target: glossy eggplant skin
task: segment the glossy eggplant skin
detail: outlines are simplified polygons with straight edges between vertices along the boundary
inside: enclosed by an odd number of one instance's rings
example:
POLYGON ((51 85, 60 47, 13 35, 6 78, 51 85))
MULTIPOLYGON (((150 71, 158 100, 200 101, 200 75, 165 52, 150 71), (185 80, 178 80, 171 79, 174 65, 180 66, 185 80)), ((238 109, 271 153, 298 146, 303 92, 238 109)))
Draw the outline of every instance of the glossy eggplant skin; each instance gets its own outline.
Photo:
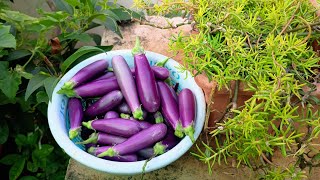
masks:
POLYGON ((110 156, 114 156, 123 155, 134 153, 140 150, 150 146, 159 141, 166 135, 167 131, 167 126, 162 123, 158 123, 160 124, 155 124, 148 128, 143 130, 136 134, 132 136, 122 143, 116 145, 108 149, 100 154, 98 154, 98 157, 110 156))
POLYGON ((86 116, 90 117, 94 117, 94 116, 103 114, 120 104, 123 98, 121 91, 117 90, 116 90, 107 94, 102 97, 97 101, 86 109, 85 114, 86 116))
POLYGON ((159 109, 160 105, 160 99, 158 90, 154 74, 149 63, 145 54, 137 54, 135 55, 134 56, 135 76, 135 77, 138 93, 141 102, 143 107, 149 112, 155 112, 159 109))
POLYGON ((166 122, 175 130, 175 135, 180 138, 181 138, 184 136, 183 131, 180 120, 179 119, 179 111, 178 104, 174 96, 170 90, 168 85, 164 82, 160 81, 157 82, 160 94, 161 104, 161 112, 164 117, 166 122))
MULTIPOLYGON (((170 75, 169 70, 163 67, 157 66, 151 66, 151 70, 153 71, 154 77, 158 80, 166 80, 169 76, 170 75)), ((135 76, 135 68, 131 68, 131 73, 132 71, 133 76, 135 76)))
POLYGON ((68 102, 68 111, 70 123, 69 137, 70 139, 74 139, 77 135, 78 136, 81 130, 81 125, 83 117, 83 109, 82 104, 80 99, 76 98, 70 98, 68 102))
MULTIPOLYGON (((80 70, 68 81, 62 86, 61 90, 64 89, 72 89, 87 81, 91 79, 95 76, 103 72, 107 69, 109 65, 108 61, 104 60, 98 60, 88 65, 80 70)), ((63 90, 62 93, 60 94, 63 94, 63 90)))
POLYGON ((169 70, 163 67, 156 66, 152 66, 151 68, 153 72, 156 79, 159 80, 166 80, 169 76, 170 75, 169 70))
POLYGON ((115 111, 109 111, 105 114, 104 119, 115 118, 119 118, 119 113, 115 111))
POLYGON ((117 108, 117 110, 121 113, 127 114, 131 114, 132 113, 130 108, 126 102, 122 102, 117 108))
POLYGON ((134 78, 128 65, 124 58, 122 56, 118 55, 119 56, 114 56, 112 59, 112 66, 120 88, 122 93, 123 93, 125 99, 133 114, 134 118, 141 120, 143 119, 143 114, 138 94, 134 78))
POLYGON ((91 129, 106 133, 115 135, 123 137, 130 137, 136 134, 140 131, 141 131, 140 124, 136 121, 129 120, 120 118, 113 118, 109 119, 99 119, 86 122, 83 122, 82 124, 89 129, 91 129))
POLYGON ((184 88, 179 94, 178 98, 179 110, 181 123, 184 130, 184 133, 189 136, 193 143, 195 141, 194 138, 194 122, 195 118, 196 104, 195 97, 190 89, 186 88, 184 88))
POLYGON ((108 79, 115 76, 113 72, 107 72, 97 78, 92 81, 95 81, 108 79))
POLYGON ((137 152, 138 154, 139 155, 145 158, 150 158, 155 156, 160 155, 166 152, 175 146, 178 142, 178 138, 174 135, 174 131, 170 128, 168 128, 167 131, 167 133, 163 140, 160 140, 162 141, 156 143, 153 147, 146 148, 141 150, 137 152))
POLYGON ((119 136, 105 133, 101 132, 95 133, 97 132, 95 132, 91 134, 88 139, 78 144, 88 144, 93 143, 91 144, 108 145, 113 145, 118 144, 123 142, 128 138, 126 138, 119 136))
MULTIPOLYGON (((128 155, 119 156, 115 156, 111 157, 107 156, 103 157, 103 159, 115 161, 124 162, 133 162, 138 160, 138 158, 136 154, 126 154, 128 155)), ((101 146, 99 147, 90 147, 88 150, 89 153, 95 156, 98 156, 96 155, 100 154, 112 146, 101 146)))
POLYGON ((97 97, 102 96, 110 92, 115 90, 119 90, 120 88, 118 84, 117 80, 115 77, 111 77, 111 78, 94 81, 84 84, 74 89, 74 94, 73 96, 84 98, 85 97, 97 97))

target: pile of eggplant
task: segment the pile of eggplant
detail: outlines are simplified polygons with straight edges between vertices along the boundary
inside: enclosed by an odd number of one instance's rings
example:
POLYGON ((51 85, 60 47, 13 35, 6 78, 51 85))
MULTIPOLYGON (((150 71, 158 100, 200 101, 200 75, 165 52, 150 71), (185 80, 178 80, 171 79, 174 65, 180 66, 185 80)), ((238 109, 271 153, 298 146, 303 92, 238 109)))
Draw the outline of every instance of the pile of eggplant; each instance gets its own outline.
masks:
POLYGON ((196 105, 195 97, 191 90, 186 88, 181 90, 179 94, 170 86, 165 82, 169 77, 169 70, 163 67, 166 62, 161 62, 151 67, 143 49, 140 44, 138 37, 136 44, 132 51, 134 58, 134 68, 130 69, 125 59, 119 55, 112 57, 112 71, 110 71, 109 65, 107 60, 99 60, 92 63, 78 71, 70 80, 66 82, 58 92, 69 97, 68 106, 68 114, 70 122, 69 138, 72 139, 80 135, 85 141, 77 143, 85 144, 87 152, 98 157, 109 160, 125 162, 131 162, 151 158, 164 153, 172 148, 187 134, 194 143, 194 125, 196 105))

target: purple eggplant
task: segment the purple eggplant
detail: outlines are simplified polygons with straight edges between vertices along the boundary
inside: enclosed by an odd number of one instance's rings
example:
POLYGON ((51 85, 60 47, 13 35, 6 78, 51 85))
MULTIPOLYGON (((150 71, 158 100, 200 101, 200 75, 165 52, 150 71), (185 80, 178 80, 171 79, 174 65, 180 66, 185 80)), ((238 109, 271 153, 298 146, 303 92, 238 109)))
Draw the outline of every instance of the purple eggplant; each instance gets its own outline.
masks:
POLYGON ((163 121, 163 117, 161 113, 161 112, 157 111, 157 112, 153 114, 155 122, 156 123, 163 123, 164 119, 163 121))
POLYGON ((151 123, 144 121, 139 121, 140 127, 142 130, 145 129, 149 128, 153 125, 151 123))
MULTIPOLYGON (((166 80, 169 76, 170 75, 169 70, 163 67, 155 66, 151 66, 151 69, 153 73, 155 78, 158 80, 166 80)), ((131 68, 131 73, 132 71, 133 76, 135 76, 135 68, 131 68)))
POLYGON ((121 143, 109 148, 103 152, 97 155, 98 157, 111 156, 111 157, 120 155, 124 155, 134 153, 140 150, 150 146, 159 141, 166 135, 167 131, 167 127, 165 124, 161 123, 159 124, 155 124, 150 127, 139 132, 132 136, 122 143, 121 143))
POLYGON ((196 105, 195 98, 191 90, 187 88, 183 88, 179 94, 178 99, 179 110, 181 123, 183 128, 184 133, 189 136, 193 143, 195 141, 194 138, 194 125, 195 115, 196 105))
POLYGON ((98 74, 99 74, 105 71, 108 67, 108 61, 104 60, 99 60, 90 64, 83 68, 74 75, 69 81, 65 82, 61 89, 57 92, 60 94, 64 94, 64 90, 70 90, 85 82, 89 80, 98 74))
POLYGON ((122 102, 117 108, 117 110, 121 113, 127 114, 131 114, 132 113, 130 108, 126 102, 122 102))
POLYGON ((118 144, 123 142, 128 138, 126 138, 119 136, 114 135, 100 132, 96 133, 92 133, 87 140, 84 141, 77 144, 87 144, 91 143, 95 144, 112 145, 118 144))
POLYGON ((90 82, 77 87, 73 89, 64 90, 64 94, 68 97, 82 97, 80 98, 89 97, 95 97, 102 96, 114 90, 119 90, 120 88, 118 84, 117 79, 114 77, 110 77, 112 78, 95 81, 90 82))
POLYGON ((110 119, 102 119, 94 120, 86 122, 84 122, 81 124, 89 129, 91 129, 99 131, 106 133, 120 136, 125 137, 129 137, 137 133, 141 130, 140 125, 137 121, 133 121, 125 119, 117 118, 114 118, 110 119))
POLYGON ((103 80, 108 79, 112 77, 116 77, 115 76, 113 72, 106 72, 106 73, 93 80, 94 81, 103 80))
POLYGON ((141 125, 140 126, 139 125, 140 129, 146 129, 152 126, 152 124, 148 122, 144 121, 138 121, 138 120, 134 118, 129 116, 129 115, 121 113, 120 116, 121 118, 126 119, 132 120, 137 122, 141 125))
POLYGON ((156 79, 159 80, 164 80, 168 78, 169 76, 169 70, 163 67, 156 66, 152 66, 151 68, 153 72, 156 79))
POLYGON ((73 139, 78 136, 81 130, 81 125, 83 117, 83 109, 82 104, 80 99, 74 98, 70 98, 68 102, 68 111, 70 123, 69 138, 72 139, 73 139))
POLYGON ((85 114, 86 116, 91 117, 105 113, 115 107, 120 104, 123 98, 121 91, 117 90, 116 90, 107 94, 102 97, 97 101, 86 109, 85 114))
POLYGON ((170 90, 168 85, 165 83, 160 81, 158 83, 157 82, 159 90, 161 99, 161 112, 167 122, 175 131, 175 133, 174 133, 177 137, 181 138, 184 136, 182 126, 179 119, 179 111, 177 102, 174 97, 170 90))
POLYGON ((104 119, 115 118, 119 118, 120 116, 118 115, 120 114, 115 111, 109 111, 105 114, 104 119))
POLYGON ((154 156, 160 155, 166 152, 175 146, 178 142, 178 138, 174 135, 174 131, 170 128, 168 128, 167 133, 164 139, 159 142, 158 142, 152 147, 148 147, 150 148, 143 149, 137 152, 140 156, 142 156, 146 158, 150 158, 154 156))
POLYGON ((155 78, 153 72, 146 56, 143 49, 140 44, 139 38, 137 38, 135 47, 133 48, 132 53, 134 55, 135 77, 137 88, 138 94, 143 107, 149 112, 155 112, 159 109, 160 105, 160 99, 158 90, 155 78))
POLYGON ((144 159, 148 159, 153 157, 155 156, 153 147, 149 147, 138 151, 137 153, 138 155, 143 157, 144 159))
MULTIPOLYGON (((107 156, 103 157, 103 159, 115 161, 124 162, 132 162, 137 161, 138 158, 136 154, 126 154, 128 155, 118 156, 111 157, 107 156)), ((112 146, 102 146, 100 147, 92 147, 88 149, 88 152, 91 154, 95 156, 97 156, 97 154, 100 154, 112 146)))
POLYGON ((167 87, 171 90, 170 91, 176 102, 178 102, 178 97, 176 92, 173 87, 169 86, 167 87))
POLYGON ((123 57, 121 56, 114 56, 112 59, 112 66, 120 88, 124 96, 124 97, 130 108, 134 117, 135 118, 141 120, 143 119, 143 113, 139 99, 135 82, 129 67, 127 63, 123 57))

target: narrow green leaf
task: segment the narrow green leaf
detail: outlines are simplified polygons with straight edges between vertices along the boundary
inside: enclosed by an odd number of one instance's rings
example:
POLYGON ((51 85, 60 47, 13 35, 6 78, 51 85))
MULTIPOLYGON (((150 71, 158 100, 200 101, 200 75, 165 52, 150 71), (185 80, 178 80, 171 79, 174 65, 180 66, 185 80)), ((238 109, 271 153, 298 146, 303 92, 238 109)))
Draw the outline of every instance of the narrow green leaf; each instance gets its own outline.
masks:
POLYGON ((7 61, 11 61, 16 60, 23 58, 27 56, 30 56, 32 53, 28 50, 22 49, 18 49, 20 50, 17 50, 10 52, 6 58, 3 60, 7 61))
POLYGON ((37 104, 38 103, 44 103, 48 104, 49 99, 48 96, 45 91, 39 91, 36 95, 37 104))
POLYGON ((11 180, 15 180, 19 177, 22 172, 24 168, 26 159, 24 158, 19 158, 19 160, 18 158, 10 169, 9 174, 9 179, 11 180))
POLYGON ((94 41, 93 40, 91 36, 86 33, 79 33, 75 32, 70 34, 65 34, 63 38, 60 39, 61 41, 70 39, 72 40, 76 40, 87 43, 90 42, 94 41))
POLYGON ((98 34, 91 33, 89 34, 97 46, 100 46, 101 45, 101 41, 102 39, 100 35, 98 34))
POLYGON ((6 19, 10 19, 10 21, 21 22, 25 22, 25 23, 29 22, 33 22, 37 20, 38 19, 25 14, 18 11, 4 10, 3 8, 2 11, 4 13, 0 14, 4 16, 2 18, 6 19))
POLYGON ((0 160, 0 163, 7 165, 13 165, 14 163, 15 162, 23 156, 19 154, 9 154, 7 155, 0 160))
POLYGON ((80 8, 81 4, 78 0, 63 0, 66 2, 70 5, 75 8, 78 7, 76 8, 80 8))
POLYGON ((63 0, 53 0, 55 4, 55 6, 56 6, 58 10, 66 12, 69 14, 73 15, 74 11, 72 7, 73 6, 71 6, 63 0))
POLYGON ((0 81, 0 88, 5 95, 10 99, 13 99, 15 97, 21 83, 21 75, 14 71, 11 71, 8 76, 1 80, 0 81))
POLYGON ((39 88, 44 85, 44 80, 48 78, 48 76, 42 75, 40 74, 38 74, 34 76, 29 82, 27 86, 27 87, 25 95, 25 100, 27 100, 33 92, 37 90, 39 88))
POLYGON ((52 94, 55 87, 59 80, 60 79, 54 76, 50 76, 52 77, 47 77, 49 78, 45 79, 44 84, 45 89, 47 94, 49 98, 50 101, 52 98, 52 94))
POLYGON ((112 45, 110 46, 95 46, 105 51, 106 52, 110 51, 111 49, 112 51, 113 46, 112 45))
POLYGON ((112 31, 122 38, 123 38, 121 33, 120 30, 120 29, 116 21, 116 20, 111 17, 98 17, 94 19, 93 22, 99 24, 103 25, 108 29, 112 31))
POLYGON ((144 17, 143 15, 133 11, 132 10, 121 7, 119 8, 110 9, 113 13, 117 15, 119 20, 121 21, 125 21, 130 20, 133 18, 138 19, 143 19, 144 17))
POLYGON ((9 133, 9 128, 7 123, 6 120, 2 119, 0 121, 0 144, 3 144, 7 141, 9 133))
POLYGON ((64 74, 69 67, 74 62, 79 58, 85 54, 89 53, 90 52, 102 52, 100 53, 105 52, 101 49, 96 47, 90 46, 84 46, 80 48, 76 51, 76 52, 67 58, 61 65, 61 70, 64 74))

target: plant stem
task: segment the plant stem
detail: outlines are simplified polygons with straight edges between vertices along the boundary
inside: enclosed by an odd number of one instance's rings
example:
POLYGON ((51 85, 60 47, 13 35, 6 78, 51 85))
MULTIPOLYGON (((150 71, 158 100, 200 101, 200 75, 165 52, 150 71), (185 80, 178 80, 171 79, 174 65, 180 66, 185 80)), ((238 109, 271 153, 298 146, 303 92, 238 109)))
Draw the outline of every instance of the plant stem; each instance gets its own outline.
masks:
POLYGON ((139 19, 133 18, 133 21, 139 22, 142 25, 146 25, 161 29, 172 29, 176 28, 180 26, 191 24, 191 21, 188 21, 184 23, 179 23, 173 26, 173 25, 169 23, 169 25, 167 26, 161 26, 145 21, 143 21, 139 19))
POLYGON ((27 61, 22 67, 22 69, 26 69, 25 68, 28 64, 28 62, 29 64, 31 60, 32 60, 36 53, 36 49, 35 48, 32 52, 32 55, 31 56, 27 61))
POLYGON ((309 24, 308 22, 305 26, 298 27, 287 31, 285 32, 287 33, 294 32, 307 28, 309 28, 309 25, 311 27, 315 26, 320 25, 320 22, 316 22, 314 23, 309 24))
POLYGON ((298 16, 304 23, 307 27, 308 28, 308 32, 309 32, 307 36, 303 39, 303 41, 298 44, 302 44, 306 42, 307 42, 307 40, 311 37, 312 29, 308 22, 303 18, 300 16, 298 16))
POLYGON ((289 20, 283 28, 281 32, 280 31, 279 35, 283 34, 286 30, 287 28, 290 24, 294 18, 296 13, 300 7, 300 4, 302 3, 299 2, 296 9, 295 10, 293 14, 289 20))

